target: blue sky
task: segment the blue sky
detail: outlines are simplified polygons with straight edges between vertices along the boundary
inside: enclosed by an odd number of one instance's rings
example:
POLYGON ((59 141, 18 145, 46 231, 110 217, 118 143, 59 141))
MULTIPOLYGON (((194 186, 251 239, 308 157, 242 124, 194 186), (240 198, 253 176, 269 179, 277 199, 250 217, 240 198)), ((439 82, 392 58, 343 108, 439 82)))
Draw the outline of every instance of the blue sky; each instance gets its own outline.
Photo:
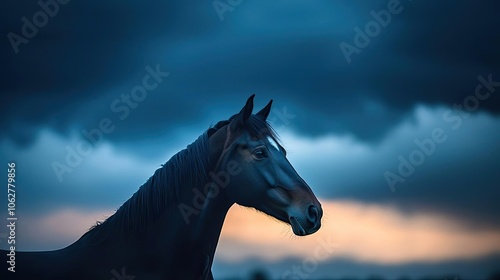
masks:
MULTIPOLYGON (((384 263, 357 251, 353 240, 342 243, 354 253, 335 255, 324 261, 312 275, 318 277, 326 275, 363 277, 376 273, 390 278, 402 274, 419 277, 426 268, 433 274, 487 275, 498 268, 500 246, 496 240, 476 247, 472 232, 500 237, 499 207, 500 125, 498 27, 497 2, 363 1, 318 1, 313 4, 305 1, 242 1, 222 13, 209 1, 151 1, 119 3, 93 1, 79 2, 71 1, 59 8, 27 43, 13 47, 8 34, 23 36, 23 16, 30 20, 42 7, 36 3, 9 3, 2 13, 2 49, 0 121, 0 153, 3 161, 16 161, 19 174, 19 214, 27 221, 44 221, 21 226, 19 236, 26 236, 22 249, 55 249, 69 244, 96 220, 116 209, 165 161, 196 138, 211 125, 236 113, 251 94, 256 93, 256 108, 262 107, 271 99, 275 100, 270 120, 280 134, 292 163, 318 196, 329 205, 350 205, 340 209, 348 216, 365 206, 382 207, 384 215, 372 217, 384 221, 388 213, 409 218, 409 225, 418 229, 419 221, 409 217, 445 217, 438 222, 448 221, 459 227, 467 246, 493 250, 471 249, 469 254, 450 249, 446 254, 431 250, 418 254, 406 254, 401 246, 387 247, 387 251, 402 251, 401 255, 384 263), (87 132, 102 131, 103 121, 109 130, 96 137, 90 151, 70 166, 65 157, 88 142, 87 132), (397 7, 399 12, 390 13, 390 18, 360 47, 358 29, 365 31, 377 20, 374 15, 387 15, 388 7, 397 7), (153 86, 135 100, 126 101, 152 72, 161 72, 148 81, 153 86), (83 220, 74 231, 62 229, 58 217, 70 220, 79 217, 83 220), (397 171, 402 161, 421 161, 407 177, 397 171), (359 49, 347 57, 340 47, 343 42, 359 49), (399 176, 393 192, 387 180, 387 172, 399 176), (54 168, 55 161, 72 170, 59 176, 54 168), (28 233, 35 230, 48 231, 39 238, 28 233), (47 237, 61 231, 59 238, 47 237), (341 263, 347 268, 338 272, 341 263)), ((265 253, 245 256, 237 263, 227 261, 238 246, 250 250, 246 239, 233 240, 229 226, 227 235, 223 234, 214 273, 222 277, 245 272, 257 264, 276 276, 303 256, 292 252, 271 261, 265 253)), ((429 243, 437 246, 449 229, 442 228, 429 243)), ((336 213, 328 216, 328 229, 335 229, 336 213)), ((388 222, 380 227, 389 230, 399 223, 388 222)), ((299 249, 309 244, 292 240, 299 249)), ((7 200, 1 199, 0 205, 3 209, 7 200)), ((363 236, 357 242, 369 241, 363 236)))

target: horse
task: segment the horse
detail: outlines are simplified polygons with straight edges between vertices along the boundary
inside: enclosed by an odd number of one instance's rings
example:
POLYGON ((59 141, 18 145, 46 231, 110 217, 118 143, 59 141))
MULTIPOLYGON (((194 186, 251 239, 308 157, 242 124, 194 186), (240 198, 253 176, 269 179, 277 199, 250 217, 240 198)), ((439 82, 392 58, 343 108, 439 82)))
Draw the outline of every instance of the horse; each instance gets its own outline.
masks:
MULTIPOLYGON (((272 100, 256 114, 252 114, 254 95, 251 95, 239 113, 209 128, 191 144, 173 156, 164 164, 111 216, 104 221, 95 225, 74 243, 60 250, 41 252, 15 252, 15 272, 8 271, 5 266, 1 273, 3 279, 51 279, 55 280, 122 279, 213 279, 211 268, 215 252, 226 214, 233 204, 251 207, 290 225, 294 234, 300 236, 312 234, 321 227, 322 207, 309 186, 298 174, 286 158, 286 152, 273 129, 266 120, 271 110, 272 100)), ((7 265, 9 251, 2 250, 2 265, 7 265)))

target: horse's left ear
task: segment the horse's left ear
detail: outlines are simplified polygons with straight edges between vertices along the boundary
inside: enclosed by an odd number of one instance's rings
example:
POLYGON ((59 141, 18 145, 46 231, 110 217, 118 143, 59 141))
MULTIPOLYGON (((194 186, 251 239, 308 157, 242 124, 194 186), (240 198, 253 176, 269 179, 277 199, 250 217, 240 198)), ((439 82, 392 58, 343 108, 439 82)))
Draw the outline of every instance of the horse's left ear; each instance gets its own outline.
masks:
POLYGON ((253 102, 255 95, 256 94, 252 94, 248 99, 245 105, 242 109, 235 117, 234 121, 231 122, 230 127, 233 131, 237 129, 237 126, 242 126, 247 122, 251 115, 253 110, 253 102))
POLYGON ((264 120, 266 120, 269 115, 273 101, 272 98, 269 103, 261 110, 256 114, 256 115, 260 117, 264 120))

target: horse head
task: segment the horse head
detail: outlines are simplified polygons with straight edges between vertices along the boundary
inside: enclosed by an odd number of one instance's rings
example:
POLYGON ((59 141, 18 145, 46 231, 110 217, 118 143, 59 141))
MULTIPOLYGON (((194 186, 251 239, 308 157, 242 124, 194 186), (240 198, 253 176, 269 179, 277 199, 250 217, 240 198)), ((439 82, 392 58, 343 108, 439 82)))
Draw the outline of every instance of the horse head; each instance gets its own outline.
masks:
POLYGON ((258 113, 252 115, 254 94, 252 95, 238 114, 232 116, 229 120, 216 125, 217 129, 211 137, 218 140, 218 144, 222 147, 215 165, 215 174, 225 171, 224 186, 223 191, 231 203, 236 203, 243 206, 252 207, 283 222, 290 224, 295 235, 302 236, 311 234, 317 231, 321 226, 322 208, 320 203, 308 185, 298 174, 286 157, 286 151, 279 142, 275 133, 266 120, 271 110, 272 100, 258 113))

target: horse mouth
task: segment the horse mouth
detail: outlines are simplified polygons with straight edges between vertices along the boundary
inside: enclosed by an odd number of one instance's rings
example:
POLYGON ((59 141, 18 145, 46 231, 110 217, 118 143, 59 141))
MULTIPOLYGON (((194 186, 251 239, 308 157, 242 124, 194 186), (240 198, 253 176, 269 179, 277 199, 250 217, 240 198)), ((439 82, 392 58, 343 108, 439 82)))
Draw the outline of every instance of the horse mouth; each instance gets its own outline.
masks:
POLYGON ((312 234, 318 231, 322 223, 318 222, 311 223, 304 218, 302 220, 294 215, 278 207, 268 208, 267 207, 257 208, 257 209, 274 218, 278 220, 286 223, 290 225, 294 234, 297 236, 304 236, 312 234))
POLYGON ((299 236, 303 236, 307 235, 307 234, 303 227, 298 220, 294 217, 290 217, 289 220, 290 224, 295 235, 299 236))
POLYGON ((315 226, 306 230, 304 227, 297 218, 293 217, 289 217, 289 222, 295 235, 300 236, 304 236, 312 234, 319 230, 320 226, 319 225, 315 225, 315 226))

